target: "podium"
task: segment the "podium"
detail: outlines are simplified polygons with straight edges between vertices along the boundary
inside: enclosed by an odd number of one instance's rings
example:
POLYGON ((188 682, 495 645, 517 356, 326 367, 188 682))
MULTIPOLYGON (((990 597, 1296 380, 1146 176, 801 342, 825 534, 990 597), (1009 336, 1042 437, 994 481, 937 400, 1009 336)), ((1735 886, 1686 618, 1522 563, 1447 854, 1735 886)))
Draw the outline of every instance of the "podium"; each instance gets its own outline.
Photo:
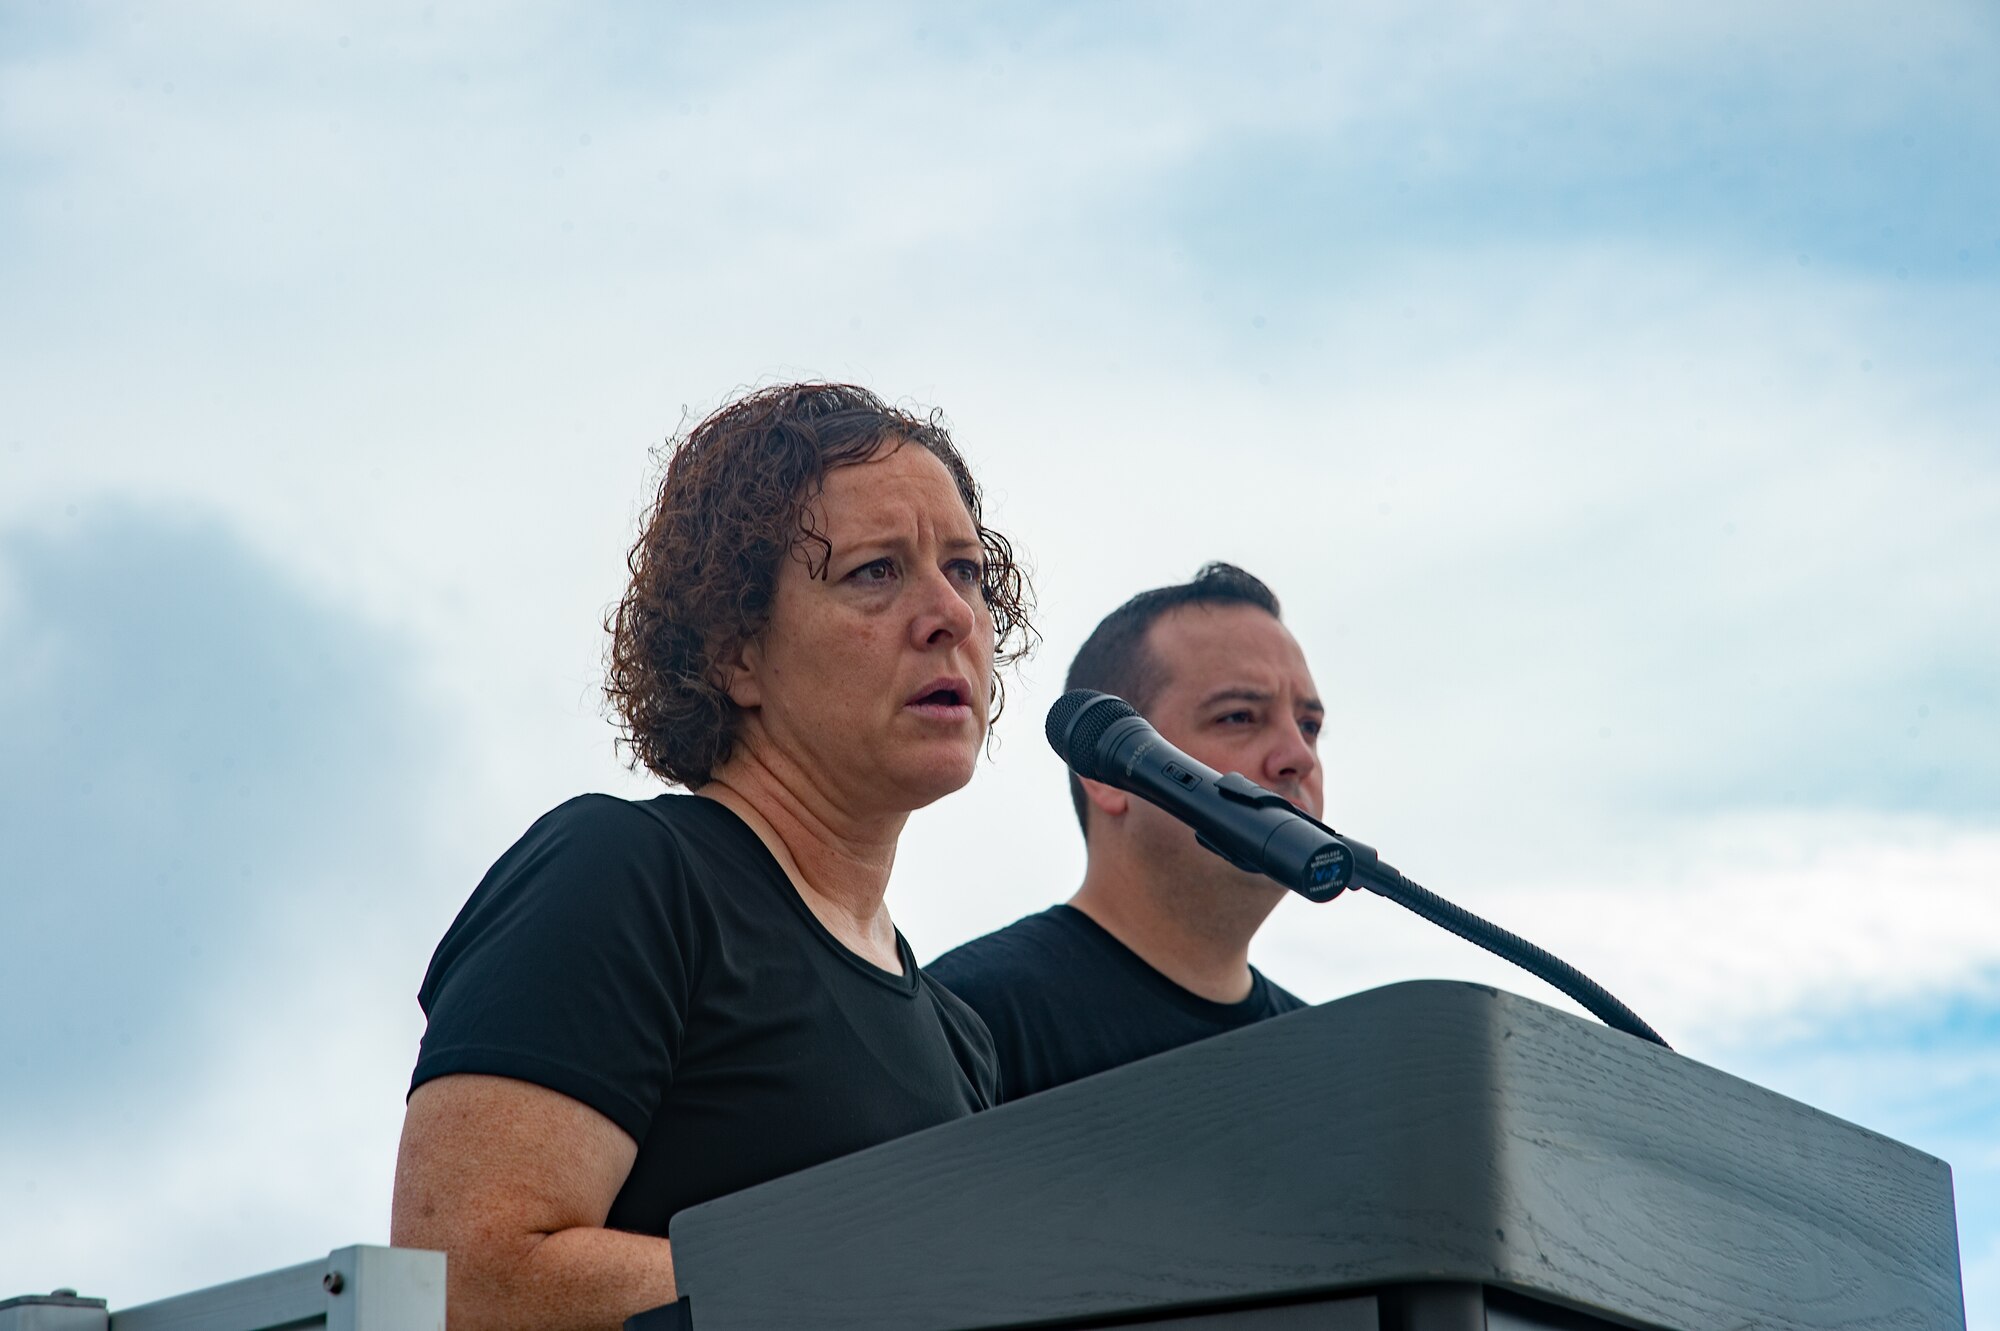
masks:
POLYGON ((1443 1331, 1628 1328, 1886 1331, 1965 1327, 1951 1178, 1943 1161, 1673 1053, 1504 991, 1451 981, 1396 984, 1288 1015, 882 1145, 682 1212, 671 1224, 677 1274, 697 1331, 972 1331, 976 1328, 1171 1328, 1175 1331, 1443 1331))

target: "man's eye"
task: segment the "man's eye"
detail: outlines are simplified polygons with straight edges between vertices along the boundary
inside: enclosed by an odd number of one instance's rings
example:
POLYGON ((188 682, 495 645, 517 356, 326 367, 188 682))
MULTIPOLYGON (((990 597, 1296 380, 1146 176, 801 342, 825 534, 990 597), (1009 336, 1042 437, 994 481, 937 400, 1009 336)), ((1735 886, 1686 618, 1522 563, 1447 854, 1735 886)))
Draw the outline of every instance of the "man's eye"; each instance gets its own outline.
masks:
POLYGON ((1317 740, 1321 735, 1323 728, 1323 721, 1316 718, 1306 718, 1299 723, 1302 733, 1310 739, 1317 740))
POLYGON ((1239 710, 1217 717, 1218 723, 1234 725, 1249 724, 1254 720, 1253 714, 1246 710, 1239 710))

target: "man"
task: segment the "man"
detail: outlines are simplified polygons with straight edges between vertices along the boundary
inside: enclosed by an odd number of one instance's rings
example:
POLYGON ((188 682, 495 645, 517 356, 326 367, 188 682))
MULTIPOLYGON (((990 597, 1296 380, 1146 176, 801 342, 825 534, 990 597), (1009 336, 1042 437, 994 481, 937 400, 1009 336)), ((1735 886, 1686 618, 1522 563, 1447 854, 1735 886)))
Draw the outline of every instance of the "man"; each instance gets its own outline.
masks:
MULTIPOLYGON (((995 1038, 1002 1070, 1002 1098, 1013 1099, 1298 1008, 1304 1004, 1248 965, 1248 944, 1285 892, 1269 879, 1239 870, 1196 843, 1193 832, 1163 811, 1121 790, 1071 775, 1069 786, 1088 849, 1084 880, 1070 900, 950 951, 925 969, 979 1011, 995 1038)), ((1281 621, 1279 603, 1266 584, 1233 565, 1211 562, 1188 583, 1140 593, 1099 623, 1072 663, 1066 685, 1124 697, 1172 744, 1221 772, 1237 771, 1320 816, 1324 783, 1316 752, 1324 711, 1301 649, 1281 621)))

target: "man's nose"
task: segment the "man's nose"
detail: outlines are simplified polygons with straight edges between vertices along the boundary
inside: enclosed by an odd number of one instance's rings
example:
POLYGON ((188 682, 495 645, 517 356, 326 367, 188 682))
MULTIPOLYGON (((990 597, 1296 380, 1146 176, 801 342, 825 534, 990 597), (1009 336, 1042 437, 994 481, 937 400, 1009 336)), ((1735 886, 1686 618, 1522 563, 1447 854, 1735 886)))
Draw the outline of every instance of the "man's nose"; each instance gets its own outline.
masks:
POLYGON ((1288 787, 1301 795, 1305 783, 1318 766, 1316 752, 1296 722, 1287 720, 1276 727, 1272 742, 1265 755, 1264 766, 1265 784, 1282 792, 1288 787))

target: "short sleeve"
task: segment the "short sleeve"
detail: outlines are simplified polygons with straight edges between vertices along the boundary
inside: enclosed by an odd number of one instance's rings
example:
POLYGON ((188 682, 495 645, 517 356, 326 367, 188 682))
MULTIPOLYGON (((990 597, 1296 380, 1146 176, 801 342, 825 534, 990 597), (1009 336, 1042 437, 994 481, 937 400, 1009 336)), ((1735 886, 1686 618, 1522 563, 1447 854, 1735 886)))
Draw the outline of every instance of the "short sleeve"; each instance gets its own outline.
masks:
POLYGON ((543 816, 495 863, 442 939, 418 996, 428 1020, 410 1089, 445 1075, 473 1073, 510 1077, 546 1087, 596 1108, 636 1140, 642 1140, 670 1085, 682 1043, 701 948, 686 862, 672 831, 640 808, 609 796, 583 796, 543 816))

